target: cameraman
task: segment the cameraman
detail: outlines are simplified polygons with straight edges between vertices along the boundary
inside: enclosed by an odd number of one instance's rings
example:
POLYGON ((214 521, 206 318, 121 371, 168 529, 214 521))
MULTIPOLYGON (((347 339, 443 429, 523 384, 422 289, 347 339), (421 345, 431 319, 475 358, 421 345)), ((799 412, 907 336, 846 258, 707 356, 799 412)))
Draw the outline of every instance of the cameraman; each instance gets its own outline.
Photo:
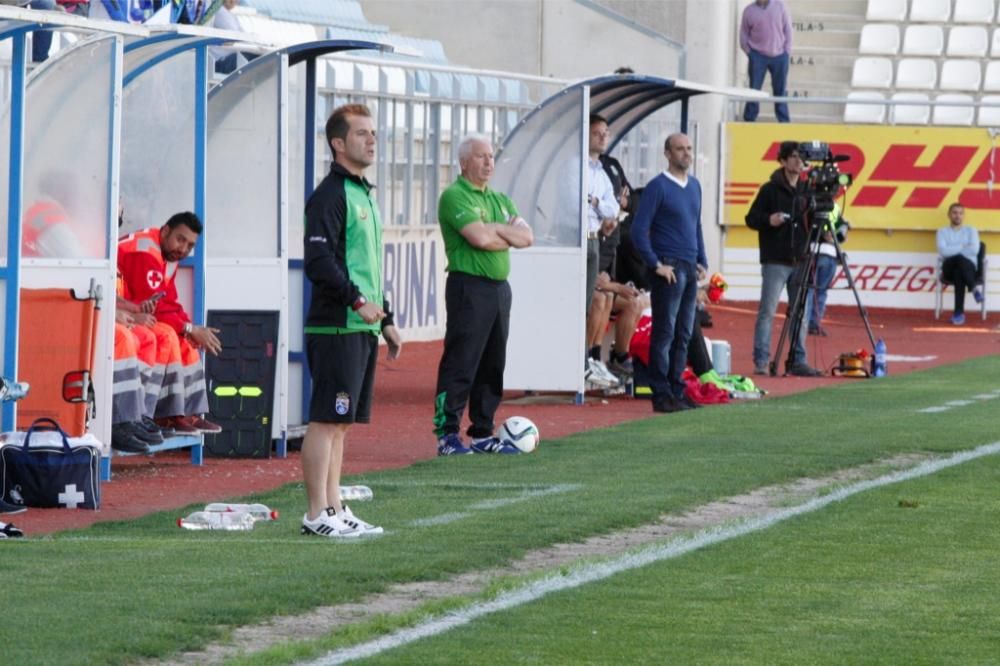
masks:
MULTIPOLYGON (((753 352, 754 374, 761 375, 768 374, 772 323, 784 287, 787 292, 789 305, 795 301, 799 289, 804 283, 805 256, 808 238, 805 216, 808 206, 805 184, 800 178, 805 166, 799 154, 797 141, 785 141, 780 144, 778 158, 781 167, 772 174, 770 180, 761 187, 745 219, 747 225, 758 232, 762 280, 759 308, 755 327, 753 352)), ((806 364, 805 344, 807 329, 803 324, 792 342, 792 363, 786 367, 787 374, 805 377, 821 376, 821 372, 806 364)))

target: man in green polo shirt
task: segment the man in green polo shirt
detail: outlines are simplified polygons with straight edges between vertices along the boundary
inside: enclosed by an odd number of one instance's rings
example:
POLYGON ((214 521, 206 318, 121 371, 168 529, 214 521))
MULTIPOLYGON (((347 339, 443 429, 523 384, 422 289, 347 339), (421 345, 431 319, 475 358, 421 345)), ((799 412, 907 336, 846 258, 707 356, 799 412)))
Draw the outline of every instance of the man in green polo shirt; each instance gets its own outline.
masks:
POLYGON ((474 453, 519 454, 519 449, 494 437, 494 416, 502 396, 511 300, 511 290, 507 280, 510 269, 509 249, 529 247, 533 241, 532 231, 509 197, 488 187, 494 168, 494 154, 489 138, 471 134, 462 140, 458 150, 461 176, 440 195, 438 215, 448 263, 445 299, 447 316, 444 349, 438 372, 434 423, 439 455, 456 455, 474 453), (467 432, 472 444, 467 448, 459 435, 461 419, 468 402, 471 424, 467 432))

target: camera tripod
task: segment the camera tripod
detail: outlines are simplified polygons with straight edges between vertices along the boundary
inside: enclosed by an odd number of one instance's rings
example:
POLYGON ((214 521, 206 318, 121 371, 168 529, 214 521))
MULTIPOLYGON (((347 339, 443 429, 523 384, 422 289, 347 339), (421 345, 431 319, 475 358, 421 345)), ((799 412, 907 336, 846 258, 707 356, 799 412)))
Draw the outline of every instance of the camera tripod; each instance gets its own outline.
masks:
MULTIPOLYGON (((794 362, 795 346, 794 342, 800 334, 804 316, 808 293, 811 289, 815 289, 815 269, 820 249, 820 239, 827 223, 813 224, 809 236, 804 261, 799 270, 802 271, 800 285, 793 300, 788 305, 787 313, 769 369, 770 376, 777 376, 778 361, 781 357, 785 342, 789 340, 789 349, 785 364, 785 375, 794 362)), ((867 312, 860 298, 848 264, 846 255, 842 250, 836 233, 831 233, 832 241, 835 247, 837 262, 847 280, 857 305, 859 314, 864 324, 872 350, 876 346, 867 312)))

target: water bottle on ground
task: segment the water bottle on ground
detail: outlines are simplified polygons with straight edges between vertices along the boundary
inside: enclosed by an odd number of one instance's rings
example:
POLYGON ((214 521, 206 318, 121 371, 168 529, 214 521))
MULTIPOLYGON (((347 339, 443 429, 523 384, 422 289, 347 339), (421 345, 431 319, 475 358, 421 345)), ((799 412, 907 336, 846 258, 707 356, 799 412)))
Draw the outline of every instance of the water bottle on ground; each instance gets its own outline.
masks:
POLYGON ((204 510, 206 512, 237 512, 248 513, 253 517, 255 521, 264 521, 277 520, 279 515, 277 510, 273 510, 264 504, 256 503, 249 504, 229 503, 209 503, 204 510))
POLYGON ((28 394, 30 388, 28 383, 24 382, 17 382, 11 379, 4 377, 0 377, 0 401, 4 402, 20 400, 28 394))
POLYGON ((368 501, 373 499, 373 492, 370 487, 359 485, 354 486, 340 486, 341 502, 347 502, 368 501))
POLYGON ((198 511, 177 520, 178 527, 191 530, 207 530, 240 531, 252 530, 255 522, 251 514, 244 512, 220 512, 198 511))
POLYGON ((872 374, 876 377, 881 377, 887 375, 887 360, 886 362, 887 350, 886 345, 883 339, 879 338, 875 347, 872 365, 872 374))

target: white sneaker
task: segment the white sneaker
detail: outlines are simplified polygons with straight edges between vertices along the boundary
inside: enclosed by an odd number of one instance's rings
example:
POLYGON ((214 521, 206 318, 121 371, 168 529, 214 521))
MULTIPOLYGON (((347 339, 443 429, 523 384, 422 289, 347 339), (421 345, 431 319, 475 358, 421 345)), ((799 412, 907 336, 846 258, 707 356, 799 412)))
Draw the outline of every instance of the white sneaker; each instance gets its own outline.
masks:
POLYGON ((355 516, 345 503, 342 512, 336 516, 346 524, 359 531, 362 536, 369 535, 377 535, 383 533, 383 527, 373 525, 355 516))
POLYGON ((613 384, 604 373, 602 373, 597 361, 589 357, 586 362, 585 381, 591 386, 598 388, 610 388, 618 383, 616 379, 613 384))
POLYGON ((613 374, 603 362, 595 359, 594 363, 598 371, 609 384, 611 388, 616 387, 621 383, 617 376, 613 374))
POLYGON ((314 520, 308 520, 308 513, 303 516, 301 531, 302 535, 313 535, 331 538, 355 538, 361 536, 362 532, 356 524, 349 524, 336 514, 332 508, 327 508, 314 520))

